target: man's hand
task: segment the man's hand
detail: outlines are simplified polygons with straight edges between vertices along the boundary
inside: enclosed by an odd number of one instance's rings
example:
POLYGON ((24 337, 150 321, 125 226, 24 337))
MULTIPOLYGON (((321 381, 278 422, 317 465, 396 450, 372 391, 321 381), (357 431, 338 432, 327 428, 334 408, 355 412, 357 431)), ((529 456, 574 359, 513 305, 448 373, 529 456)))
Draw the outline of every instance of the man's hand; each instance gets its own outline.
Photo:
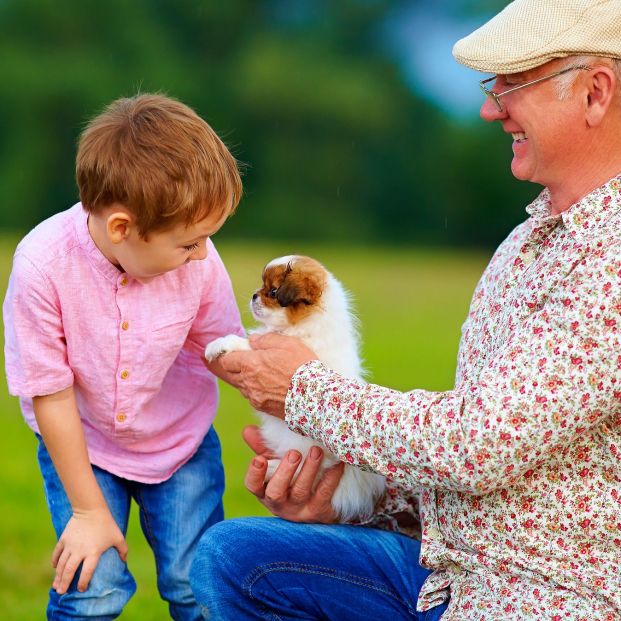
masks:
POLYGON ((225 354, 219 358, 219 362, 226 375, 225 379, 238 389, 256 410, 284 418, 284 402, 294 373, 303 364, 311 360, 316 360, 318 356, 298 339, 273 333, 260 336, 250 336, 251 351, 238 351, 225 354))
POLYGON ((311 449, 295 481, 293 480, 302 457, 300 453, 292 450, 287 453, 270 480, 266 484, 265 480, 268 464, 267 460, 273 456, 265 447, 258 427, 250 425, 244 429, 243 435, 246 442, 257 455, 251 461, 245 479, 246 486, 270 512, 277 516, 290 521, 312 523, 335 523, 339 520, 332 507, 331 500, 342 476, 344 464, 340 463, 325 471, 316 487, 315 482, 323 457, 323 451, 316 446, 311 449))
POLYGON ((58 594, 65 594, 78 568, 82 562, 82 567, 77 587, 82 592, 87 589, 102 553, 111 547, 116 547, 122 560, 126 561, 128 550, 128 546, 122 533, 106 506, 106 508, 84 512, 75 511, 62 534, 54 550, 52 557, 52 564, 56 569, 55 577, 52 585, 58 594))

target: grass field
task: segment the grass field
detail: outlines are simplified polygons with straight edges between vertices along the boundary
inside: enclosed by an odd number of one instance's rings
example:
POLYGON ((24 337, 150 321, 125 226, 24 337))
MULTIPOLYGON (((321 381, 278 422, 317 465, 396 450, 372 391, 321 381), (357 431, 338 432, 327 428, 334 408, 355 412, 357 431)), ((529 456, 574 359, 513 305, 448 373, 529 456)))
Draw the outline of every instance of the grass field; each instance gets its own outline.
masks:
MULTIPOLYGON (((316 245, 288 246, 284 244, 229 244, 222 242, 219 248, 232 277, 245 325, 253 325, 246 301, 258 285, 263 264, 274 257, 294 252, 311 254, 326 264, 353 294, 361 323, 363 350, 370 381, 405 390, 416 387, 444 391, 452 386, 461 324, 466 314, 470 296, 488 256, 483 253, 405 250, 354 247, 338 248, 316 245)), ((36 463, 36 444, 34 436, 22 421, 16 399, 8 396, 3 375, 0 386, 0 454, 2 461, 0 472, 0 617, 6 621, 35 621, 44 618, 47 593, 53 574, 49 561, 54 543, 54 537, 45 505, 40 477, 36 463)), ((216 424, 222 442, 227 481, 225 504, 227 517, 265 514, 260 505, 244 490, 242 481, 250 453, 239 437, 242 426, 254 421, 252 411, 242 398, 225 385, 216 424)), ((157 595, 152 555, 141 534, 134 507, 128 535, 130 549, 129 564, 138 584, 138 590, 121 618, 125 621, 161 621, 168 618, 167 609, 157 595)), ((16 237, 0 237, 0 286, 3 299, 16 237)))

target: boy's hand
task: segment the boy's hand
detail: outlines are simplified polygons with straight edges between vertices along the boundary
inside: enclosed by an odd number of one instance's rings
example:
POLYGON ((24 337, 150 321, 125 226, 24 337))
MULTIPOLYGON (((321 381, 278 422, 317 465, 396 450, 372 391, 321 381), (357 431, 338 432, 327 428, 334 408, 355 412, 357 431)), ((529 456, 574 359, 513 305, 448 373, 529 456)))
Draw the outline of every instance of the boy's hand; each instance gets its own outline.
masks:
POLYGON ((64 595, 81 563, 82 567, 77 587, 82 592, 87 589, 102 553, 111 547, 115 547, 124 563, 127 557, 128 547, 123 534, 116 523, 107 507, 88 511, 75 511, 62 534, 54 550, 52 557, 52 564, 56 569, 55 577, 52 585, 58 594, 64 595))

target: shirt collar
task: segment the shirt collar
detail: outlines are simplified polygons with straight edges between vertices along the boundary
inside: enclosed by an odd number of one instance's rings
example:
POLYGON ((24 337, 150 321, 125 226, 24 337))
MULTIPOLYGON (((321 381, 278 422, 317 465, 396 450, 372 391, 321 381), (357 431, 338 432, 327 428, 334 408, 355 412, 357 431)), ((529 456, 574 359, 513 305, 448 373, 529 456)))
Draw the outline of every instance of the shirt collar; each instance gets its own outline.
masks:
POLYGON ((533 225, 538 226, 556 220, 562 221, 565 228, 574 236, 582 240, 587 241, 599 235, 604 227, 613 226, 621 230, 621 175, 611 179, 601 186, 593 190, 579 200, 562 213, 557 215, 551 214, 551 203, 549 191, 546 187, 533 202, 527 206, 526 210, 533 220, 533 225))
POLYGON ((88 229, 88 213, 83 207, 81 203, 77 203, 74 207, 77 211, 75 222, 76 235, 79 243, 90 261, 101 274, 113 283, 117 283, 123 273, 110 262, 102 253, 95 244, 88 229))

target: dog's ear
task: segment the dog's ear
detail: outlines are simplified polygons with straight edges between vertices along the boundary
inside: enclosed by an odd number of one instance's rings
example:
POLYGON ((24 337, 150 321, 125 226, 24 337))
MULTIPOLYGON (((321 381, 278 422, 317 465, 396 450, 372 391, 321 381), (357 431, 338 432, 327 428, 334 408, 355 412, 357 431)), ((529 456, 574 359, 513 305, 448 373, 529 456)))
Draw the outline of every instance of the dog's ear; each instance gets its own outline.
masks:
POLYGON ((300 293, 300 290, 296 283, 286 279, 277 290, 276 294, 276 298, 281 307, 286 307, 293 303, 298 297, 300 293))

